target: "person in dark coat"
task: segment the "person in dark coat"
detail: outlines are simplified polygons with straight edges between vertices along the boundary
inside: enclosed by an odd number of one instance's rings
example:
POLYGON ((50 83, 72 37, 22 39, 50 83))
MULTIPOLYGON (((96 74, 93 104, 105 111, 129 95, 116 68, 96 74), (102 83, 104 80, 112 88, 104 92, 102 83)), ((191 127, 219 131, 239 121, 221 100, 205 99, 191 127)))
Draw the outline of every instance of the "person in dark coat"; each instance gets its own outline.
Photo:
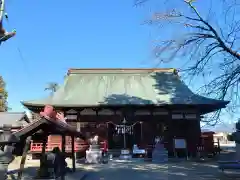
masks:
POLYGON ((65 175, 67 166, 67 163, 66 163, 64 154, 62 153, 58 147, 55 147, 52 152, 55 154, 54 169, 54 170, 56 177, 63 176, 61 175, 65 175))

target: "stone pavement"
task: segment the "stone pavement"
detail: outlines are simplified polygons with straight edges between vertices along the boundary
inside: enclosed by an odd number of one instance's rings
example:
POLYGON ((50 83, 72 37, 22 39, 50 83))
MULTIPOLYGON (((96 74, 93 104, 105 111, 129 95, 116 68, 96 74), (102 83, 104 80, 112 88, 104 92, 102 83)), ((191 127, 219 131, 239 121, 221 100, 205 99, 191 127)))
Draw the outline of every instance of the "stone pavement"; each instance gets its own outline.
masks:
MULTIPOLYGON (((39 165, 39 160, 26 160, 25 166, 23 174, 23 176, 22 180, 33 180, 34 178, 37 174, 37 168, 38 170, 40 163, 39 165)), ((14 161, 14 162, 11 163, 8 168, 9 173, 8 174, 8 180, 15 180, 17 179, 17 175, 20 164, 21 157, 17 157, 14 161)), ((78 166, 75 173, 70 173, 66 175, 65 179, 68 180, 80 180, 86 175, 86 171, 82 171, 84 170, 78 166)), ((69 167, 72 167, 72 165, 69 161, 68 163, 69 167)), ((0 179, 1 180, 1 177, 0 179)))
MULTIPOLYGON (((182 180, 192 180, 196 179, 201 180, 240 180, 240 171, 227 171, 225 174, 219 171, 216 163, 212 162, 205 163, 187 162, 186 161, 180 162, 161 164, 156 164, 148 162, 134 161, 128 161, 126 162, 118 160, 113 160, 107 164, 91 165, 82 164, 79 162, 76 167, 77 169, 76 173, 70 174, 64 179, 69 180, 78 180, 82 179, 87 180, 130 180, 134 179, 143 180, 182 180)), ((39 161, 33 160, 27 160, 25 167, 23 180, 27 180, 34 179, 33 177, 36 175, 36 171, 39 166, 39 161)), ((13 180, 16 179, 17 170, 21 162, 17 160, 9 165, 9 179, 13 180)), ((69 167, 71 167, 71 163, 69 162, 69 167)))
POLYGON ((145 180, 192 180, 196 179, 201 180, 240 180, 240 173, 236 172, 231 172, 223 173, 219 171, 216 164, 212 163, 204 163, 184 162, 161 164, 157 164, 142 162, 123 162, 114 160, 114 161, 104 165, 89 165, 82 167, 84 170, 89 172, 85 180, 133 180, 131 179, 145 180))

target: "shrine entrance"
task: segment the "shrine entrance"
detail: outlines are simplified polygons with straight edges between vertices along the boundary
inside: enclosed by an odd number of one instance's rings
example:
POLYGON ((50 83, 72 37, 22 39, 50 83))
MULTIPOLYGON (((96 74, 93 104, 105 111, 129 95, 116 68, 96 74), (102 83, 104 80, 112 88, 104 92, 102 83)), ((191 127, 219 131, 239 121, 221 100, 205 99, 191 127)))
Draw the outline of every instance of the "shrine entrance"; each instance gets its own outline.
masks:
POLYGON ((124 149, 122 148, 132 149, 134 144, 140 144, 141 142, 141 127, 140 123, 137 123, 133 124, 124 124, 126 125, 120 124, 109 124, 108 127, 108 143, 109 149, 124 149))

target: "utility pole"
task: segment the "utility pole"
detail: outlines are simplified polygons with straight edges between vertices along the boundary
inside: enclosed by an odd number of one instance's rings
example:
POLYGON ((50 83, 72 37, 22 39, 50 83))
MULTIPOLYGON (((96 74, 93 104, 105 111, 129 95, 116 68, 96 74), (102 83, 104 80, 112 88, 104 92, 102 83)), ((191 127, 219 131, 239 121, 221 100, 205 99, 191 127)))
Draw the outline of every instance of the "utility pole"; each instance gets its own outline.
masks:
POLYGON ((0 23, 2 23, 4 15, 4 14, 5 0, 0 0, 0 23))
POLYGON ((7 19, 8 17, 6 13, 5 15, 5 0, 0 0, 0 44, 5 41, 6 41, 14 36, 15 36, 16 32, 14 29, 12 32, 7 32, 3 27, 3 21, 4 15, 7 19))

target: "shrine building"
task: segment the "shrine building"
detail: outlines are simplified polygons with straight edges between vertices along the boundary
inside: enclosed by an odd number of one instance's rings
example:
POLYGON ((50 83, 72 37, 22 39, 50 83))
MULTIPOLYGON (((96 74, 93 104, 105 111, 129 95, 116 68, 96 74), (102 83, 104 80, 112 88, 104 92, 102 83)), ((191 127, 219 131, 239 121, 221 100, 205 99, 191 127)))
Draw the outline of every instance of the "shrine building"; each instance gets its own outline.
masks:
POLYGON ((6 128, 10 128, 12 133, 17 131, 24 127, 25 126, 29 123, 30 123, 30 121, 28 117, 25 112, 0 112, 0 135, 4 130, 6 128))
MULTIPOLYGON (((193 93, 188 87, 180 78, 176 69, 168 69, 70 69, 64 83, 53 95, 43 99, 22 102, 25 107, 34 112, 40 112, 46 104, 53 105, 55 109, 63 111, 67 117, 67 122, 73 126, 80 132, 89 137, 94 134, 99 136, 102 141, 107 140, 109 149, 119 149, 123 148, 124 134, 125 132, 125 145, 131 149, 134 143, 144 147, 154 143, 155 136, 160 136, 164 138, 165 146, 171 156, 174 150, 174 145, 173 140, 177 138, 185 139, 187 143, 187 147, 190 152, 196 152, 197 146, 200 141, 201 132, 200 123, 202 115, 215 111, 226 106, 229 101, 222 101, 204 97, 193 93), (123 121, 127 125, 124 131, 123 127, 123 121)), ((48 143, 60 141, 57 136, 51 136, 48 143)))

